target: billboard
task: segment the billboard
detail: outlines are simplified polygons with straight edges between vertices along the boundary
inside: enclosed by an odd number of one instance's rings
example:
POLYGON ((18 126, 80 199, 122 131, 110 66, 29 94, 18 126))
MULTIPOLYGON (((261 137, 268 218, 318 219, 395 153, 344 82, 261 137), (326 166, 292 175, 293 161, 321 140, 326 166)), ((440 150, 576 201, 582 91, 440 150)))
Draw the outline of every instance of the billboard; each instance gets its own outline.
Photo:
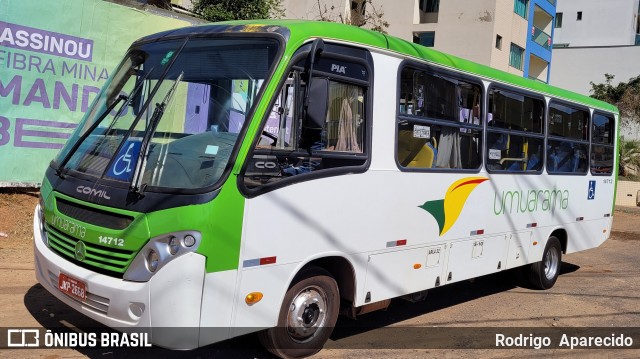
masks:
POLYGON ((171 13, 134 8, 100 0, 61 0, 57 1, 27 0, 16 1, 0 0, 0 187, 38 186, 49 163, 73 132, 102 86, 129 46, 134 40, 151 33, 190 25, 201 21, 196 19, 169 17, 171 13))

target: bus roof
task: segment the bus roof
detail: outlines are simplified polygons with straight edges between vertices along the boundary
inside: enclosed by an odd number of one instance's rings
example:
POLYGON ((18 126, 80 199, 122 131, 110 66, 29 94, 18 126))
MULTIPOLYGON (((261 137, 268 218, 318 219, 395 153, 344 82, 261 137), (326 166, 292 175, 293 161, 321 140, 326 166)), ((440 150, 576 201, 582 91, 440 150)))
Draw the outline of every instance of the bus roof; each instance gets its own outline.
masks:
POLYGON ((232 21, 193 26, 171 30, 144 37, 138 41, 152 41, 163 37, 203 35, 209 33, 240 32, 273 32, 281 34, 288 42, 293 51, 305 41, 311 38, 322 38, 362 44, 372 47, 387 50, 420 60, 424 60, 437 65, 505 83, 514 86, 535 91, 555 98, 567 100, 595 108, 618 114, 618 109, 610 104, 587 96, 512 74, 429 48, 394 37, 369 30, 339 23, 305 20, 286 20, 270 19, 266 20, 232 21))

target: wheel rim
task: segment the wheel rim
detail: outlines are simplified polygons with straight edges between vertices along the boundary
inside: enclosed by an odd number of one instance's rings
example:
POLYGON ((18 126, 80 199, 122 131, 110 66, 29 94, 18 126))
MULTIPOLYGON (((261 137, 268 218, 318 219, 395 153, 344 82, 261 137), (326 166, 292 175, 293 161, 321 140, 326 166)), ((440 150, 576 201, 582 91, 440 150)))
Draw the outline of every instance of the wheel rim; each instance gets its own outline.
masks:
POLYGON ((324 325, 327 319, 327 296, 324 290, 316 286, 309 286, 300 291, 292 300, 287 318, 287 329, 290 336, 294 341, 302 342, 310 340, 324 325))
POLYGON ((559 266, 559 256, 557 252, 553 247, 546 254, 544 264, 544 268, 545 276, 548 280, 552 280, 556 277, 559 266))

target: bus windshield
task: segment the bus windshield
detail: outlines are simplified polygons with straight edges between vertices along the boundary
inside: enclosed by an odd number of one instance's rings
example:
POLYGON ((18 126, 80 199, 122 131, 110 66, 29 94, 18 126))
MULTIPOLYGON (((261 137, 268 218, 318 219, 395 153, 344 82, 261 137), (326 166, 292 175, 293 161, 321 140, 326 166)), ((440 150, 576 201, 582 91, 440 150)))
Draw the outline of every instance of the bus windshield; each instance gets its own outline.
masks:
POLYGON ((136 188, 154 188, 157 192, 166 189, 196 189, 210 187, 220 179, 228 163, 242 127, 273 64, 278 47, 277 40, 266 38, 219 38, 161 41, 133 47, 102 91, 82 123, 53 163, 61 172, 126 183, 134 183, 136 188))

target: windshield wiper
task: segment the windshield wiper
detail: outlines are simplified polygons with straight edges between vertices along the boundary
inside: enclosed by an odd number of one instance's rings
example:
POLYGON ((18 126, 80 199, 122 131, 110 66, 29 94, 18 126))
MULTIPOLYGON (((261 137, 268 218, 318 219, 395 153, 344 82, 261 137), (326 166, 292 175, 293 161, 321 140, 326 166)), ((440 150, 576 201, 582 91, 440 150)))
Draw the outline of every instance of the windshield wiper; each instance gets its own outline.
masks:
POLYGON ((72 156, 77 150, 84 141, 99 125, 102 121, 117 105, 121 101, 128 101, 129 97, 123 94, 119 94, 115 101, 105 109, 104 113, 101 113, 97 120, 83 133, 68 152, 60 163, 56 170, 56 174, 60 177, 65 166, 72 156))
POLYGON ((148 125, 147 132, 142 141, 140 148, 139 156, 130 189, 130 191, 139 195, 142 196, 147 184, 140 185, 143 176, 141 172, 146 166, 149 143, 154 135, 157 127, 169 103, 173 98, 176 89, 182 81, 185 72, 181 72, 170 89, 169 90, 161 103, 157 103, 148 125))
MULTIPOLYGON (((125 103, 123 103, 119 110, 116 113, 108 126, 105 131, 105 134, 108 134, 113 128, 123 113, 126 108, 131 105, 133 101, 144 95, 142 93, 144 85, 147 80, 153 72, 154 68, 152 67, 142 78, 138 77, 136 80, 136 85, 129 95, 125 103)), ((132 128, 136 126, 133 124, 132 128)))
POLYGON ((119 94, 115 101, 104 110, 98 118, 76 142, 70 150, 65 156, 56 170, 57 175, 61 176, 65 166, 72 156, 86 139, 102 122, 106 117, 121 101, 125 101, 116 113, 105 133, 107 133, 112 129, 116 122, 120 117, 124 110, 133 100, 141 90, 145 81, 150 75, 152 71, 149 71, 136 86, 129 95, 119 94))

